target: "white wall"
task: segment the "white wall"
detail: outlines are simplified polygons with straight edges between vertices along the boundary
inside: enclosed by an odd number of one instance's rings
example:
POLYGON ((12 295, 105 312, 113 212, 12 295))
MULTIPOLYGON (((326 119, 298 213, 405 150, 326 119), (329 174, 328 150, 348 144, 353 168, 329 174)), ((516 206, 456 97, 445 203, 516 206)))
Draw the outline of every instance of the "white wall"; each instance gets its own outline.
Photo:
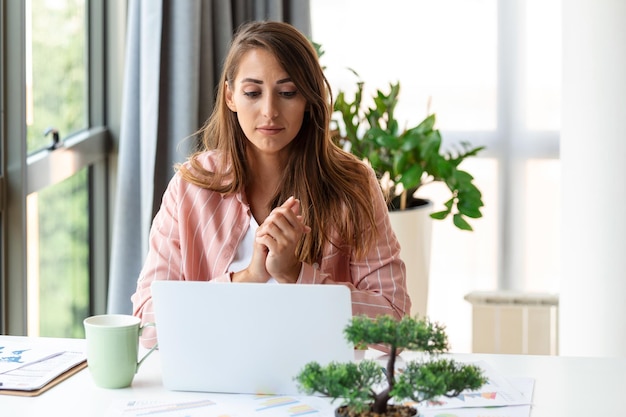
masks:
POLYGON ((560 304, 560 354, 571 356, 626 356, 626 42, 626 2, 619 0, 564 0, 562 4, 563 20, 563 86, 561 148, 562 176, 562 270, 560 304))

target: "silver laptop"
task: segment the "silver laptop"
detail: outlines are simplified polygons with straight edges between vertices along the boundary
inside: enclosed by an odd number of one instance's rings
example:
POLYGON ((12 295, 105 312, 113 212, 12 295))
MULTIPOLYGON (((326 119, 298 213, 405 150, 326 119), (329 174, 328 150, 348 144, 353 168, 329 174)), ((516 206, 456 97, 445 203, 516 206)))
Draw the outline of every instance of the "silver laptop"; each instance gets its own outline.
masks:
POLYGON ((290 395, 301 394, 294 379, 307 362, 316 361, 323 365, 333 361, 344 362, 354 360, 354 346, 346 340, 343 332, 351 317, 351 302, 349 289, 341 285, 222 283, 191 281, 156 281, 151 285, 164 386, 171 390, 234 393, 290 395))

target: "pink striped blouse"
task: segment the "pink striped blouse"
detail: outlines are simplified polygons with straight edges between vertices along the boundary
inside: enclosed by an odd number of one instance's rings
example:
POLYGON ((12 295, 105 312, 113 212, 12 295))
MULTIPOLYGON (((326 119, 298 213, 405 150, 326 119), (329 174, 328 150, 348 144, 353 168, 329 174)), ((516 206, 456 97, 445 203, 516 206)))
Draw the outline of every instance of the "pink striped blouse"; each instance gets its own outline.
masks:
MULTIPOLYGON (((176 174, 170 182, 163 196, 162 204, 152 223, 149 241, 149 251, 138 280, 136 292, 132 296, 133 314, 141 318, 143 323, 154 321, 150 286, 153 280, 181 280, 230 281, 229 267, 250 224, 251 213, 243 195, 239 194, 226 196, 189 183, 176 174)), ((297 283, 308 284, 341 284, 350 288, 353 315, 364 314, 373 317, 384 314, 400 317, 409 313, 411 304, 406 289, 405 265, 399 256, 400 246, 391 227, 386 206, 372 169, 370 185, 376 197, 373 202, 381 233, 375 244, 364 259, 357 260, 338 251, 336 247, 329 244, 325 247, 323 260, 312 265, 303 263, 297 283)), ((205 152, 200 157, 201 164, 208 169, 214 169, 216 160, 214 152, 205 152)), ((152 346, 156 341, 156 334, 153 327, 147 327, 144 332, 142 342, 146 346, 152 346)))

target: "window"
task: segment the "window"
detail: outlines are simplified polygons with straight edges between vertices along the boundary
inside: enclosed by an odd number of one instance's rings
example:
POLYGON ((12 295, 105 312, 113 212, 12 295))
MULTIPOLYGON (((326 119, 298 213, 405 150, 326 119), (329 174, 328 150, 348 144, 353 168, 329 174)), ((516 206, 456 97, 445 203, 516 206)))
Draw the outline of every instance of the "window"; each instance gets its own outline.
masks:
POLYGON ((86 15, 87 5, 85 0, 26 0, 26 92, 27 152, 31 153, 49 146, 52 141, 52 134, 46 132, 54 128, 64 137, 88 127, 87 108, 87 24, 86 15))
MULTIPOLYGON (((321 59, 333 90, 353 91, 356 79, 348 67, 358 72, 369 92, 388 86, 389 82, 401 81, 401 93, 397 116, 411 124, 418 122, 430 111, 436 113, 445 146, 462 140, 488 147, 479 157, 465 163, 464 168, 474 175, 485 202, 482 219, 472 222, 475 232, 461 232, 447 222, 434 221, 429 298, 429 315, 447 326, 453 351, 469 352, 471 348, 471 307, 462 297, 474 290, 512 289, 532 291, 559 291, 559 195, 560 41, 560 2, 556 0, 444 0, 436 1, 316 0, 311 3, 313 41, 320 44, 325 52, 321 59)), ((428 193, 446 193, 436 185, 428 193)))
POLYGON ((115 100, 121 84, 119 51, 123 50, 125 2, 105 2, 93 0, 27 0, 23 2, 5 2, 2 20, 11 43, 4 39, 2 85, 11 86, 1 94, 4 102, 10 101, 4 123, 2 143, 7 151, 7 167, 3 172, 5 185, 1 223, 3 251, 2 297, 0 301, 0 325, 3 333, 63 337, 83 337, 82 321, 87 315, 105 312, 108 256, 108 228, 109 182, 107 165, 111 138, 115 138, 119 119, 119 104, 115 100))
MULTIPOLYGON (((26 223, 27 231, 27 255, 28 335, 82 337, 81 320, 89 314, 89 236, 88 171, 84 168, 61 182, 28 194, 26 223)), ((87 37, 86 0, 65 0, 61 1, 27 0, 26 5, 26 92, 27 152, 31 155, 54 144, 55 135, 66 137, 89 127, 86 115, 87 103, 87 37)))

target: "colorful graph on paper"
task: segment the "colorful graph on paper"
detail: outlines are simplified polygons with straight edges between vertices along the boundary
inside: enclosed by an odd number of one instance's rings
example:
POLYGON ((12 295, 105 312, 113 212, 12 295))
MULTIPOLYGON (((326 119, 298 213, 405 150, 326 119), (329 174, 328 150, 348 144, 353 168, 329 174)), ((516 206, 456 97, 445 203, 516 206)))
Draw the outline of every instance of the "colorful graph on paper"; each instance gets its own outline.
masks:
POLYGON ((211 393, 202 398, 193 400, 183 397, 179 397, 175 393, 170 400, 158 399, 125 401, 113 405, 106 417, 251 417, 256 416, 279 417, 324 416, 333 415, 334 406, 330 404, 328 400, 319 397, 269 396, 217 394, 211 393))
POLYGON ((497 407, 521 405, 530 405, 531 401, 516 387, 506 378, 500 375, 491 368, 488 364, 481 362, 477 362, 476 365, 480 366, 489 381, 480 390, 474 391, 466 391, 455 397, 450 398, 444 397, 439 397, 433 400, 419 404, 419 409, 446 409, 470 407, 497 407))
POLYGON ((420 414, 420 417, 530 417, 530 406, 514 406, 512 407, 506 407, 491 409, 480 408, 474 409, 453 410, 452 412, 448 412, 435 414, 425 413, 420 414))
POLYGON ((482 408, 473 408, 457 409, 441 411, 420 411, 420 417, 530 417, 531 413, 531 406, 510 406, 508 407, 482 408))
MULTIPOLYGON (((125 401, 110 410, 106 417, 253 417, 257 416, 272 417, 320 417, 333 416, 336 406, 328 398, 309 396, 280 396, 206 393, 207 394, 167 392, 161 395, 158 399, 129 401, 125 401)), ((410 404, 417 407, 420 412, 420 417, 530 417, 534 382, 533 378, 503 378, 484 364, 476 363, 484 369, 489 382, 482 390, 463 393, 455 398, 442 398, 426 404, 410 404)))
POLYGON ((0 346, 0 373, 4 373, 21 367, 27 364, 34 363, 53 356, 58 355, 63 352, 57 349, 45 348, 24 345, 23 343, 2 343, 0 346))
POLYGON ((319 413, 319 410, 310 405, 292 397, 278 396, 280 397, 266 397, 262 396, 258 398, 259 400, 259 407, 255 410, 258 412, 269 410, 274 410, 281 407, 285 413, 286 412, 288 416, 293 417, 315 414, 319 413))
POLYGON ((520 391, 529 404, 523 405, 516 405, 493 407, 464 407, 453 409, 445 409, 427 408, 423 407, 418 404, 410 404, 418 408, 420 417, 531 417, 531 401, 534 388, 534 379, 522 377, 506 378, 513 386, 516 390, 520 391))
POLYGON ((215 402, 208 399, 201 399, 203 400, 191 401, 169 402, 165 402, 150 400, 135 400, 126 402, 123 412, 128 415, 139 417, 144 416, 173 415, 178 415, 182 413, 183 415, 187 416, 191 410, 207 409, 207 408, 215 405, 215 402))

